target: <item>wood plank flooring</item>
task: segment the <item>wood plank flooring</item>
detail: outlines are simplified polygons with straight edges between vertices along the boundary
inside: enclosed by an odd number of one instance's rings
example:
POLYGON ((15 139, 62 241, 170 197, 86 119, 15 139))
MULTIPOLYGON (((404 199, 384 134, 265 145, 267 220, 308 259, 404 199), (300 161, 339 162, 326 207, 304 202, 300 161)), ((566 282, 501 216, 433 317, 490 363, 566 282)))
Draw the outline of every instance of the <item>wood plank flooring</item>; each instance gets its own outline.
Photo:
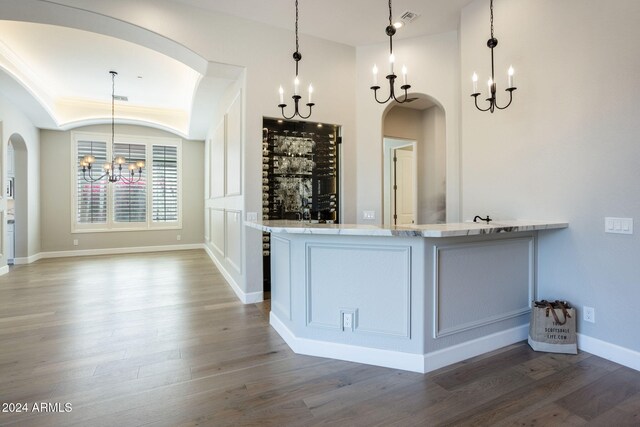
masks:
POLYGON ((143 254, 42 260, 30 265, 13 267, 8 275, 0 277, 0 405, 0 426, 306 426, 325 425, 348 426, 415 426, 466 425, 471 426, 640 425, 640 373, 583 352, 576 356, 535 353, 524 342, 425 375, 334 360, 295 355, 268 325, 269 302, 243 306, 202 250, 143 254), (21 412, 8 404, 21 404, 21 412))

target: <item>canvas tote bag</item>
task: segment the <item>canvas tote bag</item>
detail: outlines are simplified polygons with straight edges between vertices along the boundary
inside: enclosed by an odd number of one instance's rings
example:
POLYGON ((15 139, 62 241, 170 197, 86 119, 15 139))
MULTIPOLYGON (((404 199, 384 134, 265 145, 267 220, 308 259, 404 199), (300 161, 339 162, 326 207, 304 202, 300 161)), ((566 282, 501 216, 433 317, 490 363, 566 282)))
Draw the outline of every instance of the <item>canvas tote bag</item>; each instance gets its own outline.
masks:
POLYGON ((557 301, 552 302, 543 300, 541 301, 534 301, 534 307, 532 308, 529 329, 528 343, 534 351, 538 351, 573 354, 577 354, 576 321, 575 309, 570 307, 566 301, 557 301))

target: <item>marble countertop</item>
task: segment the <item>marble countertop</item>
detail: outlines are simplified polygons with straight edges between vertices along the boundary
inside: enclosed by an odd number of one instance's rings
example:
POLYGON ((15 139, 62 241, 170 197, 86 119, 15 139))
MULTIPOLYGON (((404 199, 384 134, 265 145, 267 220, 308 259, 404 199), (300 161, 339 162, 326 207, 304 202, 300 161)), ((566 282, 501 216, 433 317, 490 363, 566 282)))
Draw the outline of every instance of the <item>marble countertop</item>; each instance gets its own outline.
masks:
POLYGON ((249 227, 267 232, 278 233, 309 234, 338 235, 419 237, 451 237, 533 231, 567 228, 568 222, 550 221, 518 220, 502 221, 493 221, 489 224, 468 222, 458 223, 394 226, 355 224, 321 224, 287 220, 264 220, 256 222, 244 222, 249 227))

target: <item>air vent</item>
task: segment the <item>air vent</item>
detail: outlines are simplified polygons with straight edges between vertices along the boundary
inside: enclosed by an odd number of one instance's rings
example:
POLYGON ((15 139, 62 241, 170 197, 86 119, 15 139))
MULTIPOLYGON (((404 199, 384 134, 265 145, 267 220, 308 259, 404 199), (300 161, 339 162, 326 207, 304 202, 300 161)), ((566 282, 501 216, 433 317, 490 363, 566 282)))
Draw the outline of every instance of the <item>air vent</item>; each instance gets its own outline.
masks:
POLYGON ((128 97, 126 96, 117 95, 113 95, 113 97, 115 101, 119 101, 128 102, 128 97))
POLYGON ((421 15, 414 12, 408 11, 404 11, 400 16, 400 21, 405 25, 412 22, 421 15))

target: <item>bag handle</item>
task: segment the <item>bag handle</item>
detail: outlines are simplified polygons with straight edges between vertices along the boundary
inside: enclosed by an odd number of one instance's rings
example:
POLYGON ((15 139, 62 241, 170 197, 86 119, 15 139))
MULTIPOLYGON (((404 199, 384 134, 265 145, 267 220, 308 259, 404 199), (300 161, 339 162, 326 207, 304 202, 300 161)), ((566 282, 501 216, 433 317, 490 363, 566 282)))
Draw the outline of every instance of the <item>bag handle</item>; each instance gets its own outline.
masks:
POLYGON ((547 306, 546 313, 547 318, 550 310, 554 319, 557 324, 562 325, 566 324, 567 321, 570 316, 566 309, 565 305, 560 301, 556 300, 555 304, 559 305, 562 311, 564 316, 564 320, 562 322, 560 321, 558 316, 555 311, 553 304, 553 303, 546 301, 546 308, 547 306))

